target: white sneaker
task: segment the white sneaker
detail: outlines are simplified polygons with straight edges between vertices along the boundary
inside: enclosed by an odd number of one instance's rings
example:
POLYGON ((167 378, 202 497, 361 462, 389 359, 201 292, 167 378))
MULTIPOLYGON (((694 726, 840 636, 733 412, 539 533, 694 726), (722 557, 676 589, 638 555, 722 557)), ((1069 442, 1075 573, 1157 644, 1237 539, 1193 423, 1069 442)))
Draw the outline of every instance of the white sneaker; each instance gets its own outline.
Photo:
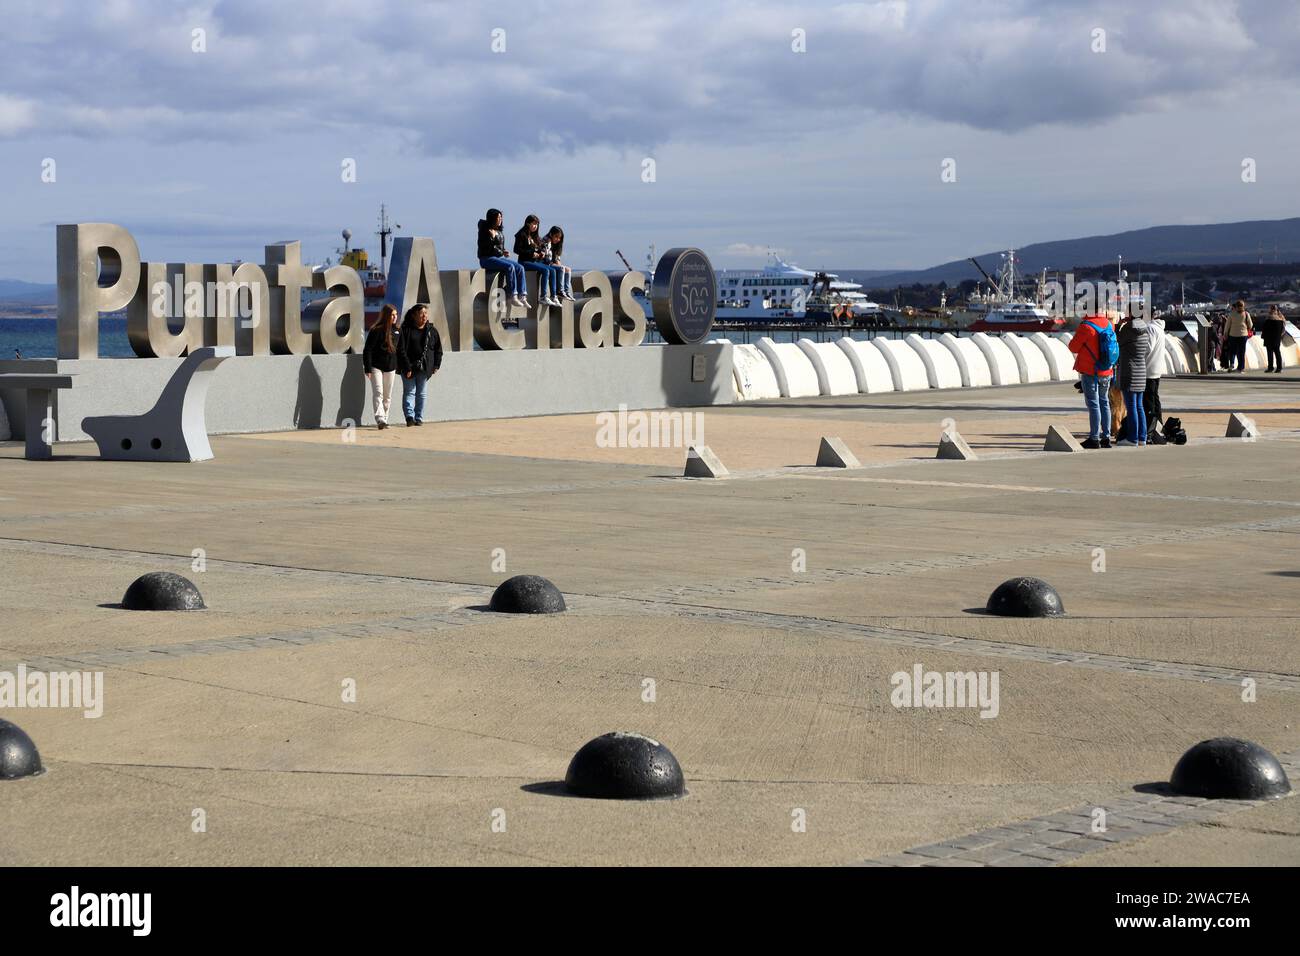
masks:
POLYGON ((520 295, 516 295, 511 297, 510 305, 527 308, 528 304, 526 298, 520 295))
POLYGON ((560 307, 562 304, 558 298, 552 296, 547 299, 546 302, 547 305, 553 307, 560 307))
POLYGON ((1114 443, 1117 446, 1133 446, 1136 444, 1134 442, 1126 438, 1123 438, 1114 443))
POLYGON ((561 293, 561 297, 570 301, 576 301, 575 297, 571 293, 566 291, 561 293))

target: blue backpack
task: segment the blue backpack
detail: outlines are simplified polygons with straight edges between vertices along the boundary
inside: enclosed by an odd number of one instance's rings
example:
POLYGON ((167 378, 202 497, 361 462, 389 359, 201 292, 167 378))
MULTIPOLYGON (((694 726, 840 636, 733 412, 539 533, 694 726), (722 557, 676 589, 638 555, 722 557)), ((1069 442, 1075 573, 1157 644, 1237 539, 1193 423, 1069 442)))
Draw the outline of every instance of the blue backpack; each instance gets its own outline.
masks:
POLYGON ((1097 352, 1095 363, 1095 373, 1100 373, 1114 368, 1120 358, 1120 347, 1112 324, 1102 328, 1090 322, 1084 322, 1096 332, 1097 352))

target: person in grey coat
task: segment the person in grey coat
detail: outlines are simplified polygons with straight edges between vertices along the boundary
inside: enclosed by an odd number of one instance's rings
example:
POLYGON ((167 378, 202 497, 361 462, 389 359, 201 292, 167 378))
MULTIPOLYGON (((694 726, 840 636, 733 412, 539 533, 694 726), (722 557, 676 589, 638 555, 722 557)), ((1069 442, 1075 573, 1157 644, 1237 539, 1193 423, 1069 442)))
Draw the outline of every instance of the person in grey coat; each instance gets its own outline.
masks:
POLYGON ((1149 341, 1147 323, 1144 319, 1129 317, 1121 322, 1117 334, 1120 349, 1119 372, 1119 384, 1123 392, 1126 412, 1126 426, 1124 436, 1116 445, 1130 445, 1145 446, 1147 442, 1147 425, 1143 402, 1147 380, 1147 363, 1149 351, 1149 341))

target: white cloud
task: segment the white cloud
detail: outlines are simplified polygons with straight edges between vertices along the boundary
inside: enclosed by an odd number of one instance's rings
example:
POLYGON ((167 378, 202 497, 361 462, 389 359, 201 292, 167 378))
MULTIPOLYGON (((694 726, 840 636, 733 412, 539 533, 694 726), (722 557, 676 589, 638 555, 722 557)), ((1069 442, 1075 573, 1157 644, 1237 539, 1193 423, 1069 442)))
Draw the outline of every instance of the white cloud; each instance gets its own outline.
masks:
POLYGON ((0 94, 0 136, 14 135, 24 131, 35 125, 35 104, 31 100, 0 94))

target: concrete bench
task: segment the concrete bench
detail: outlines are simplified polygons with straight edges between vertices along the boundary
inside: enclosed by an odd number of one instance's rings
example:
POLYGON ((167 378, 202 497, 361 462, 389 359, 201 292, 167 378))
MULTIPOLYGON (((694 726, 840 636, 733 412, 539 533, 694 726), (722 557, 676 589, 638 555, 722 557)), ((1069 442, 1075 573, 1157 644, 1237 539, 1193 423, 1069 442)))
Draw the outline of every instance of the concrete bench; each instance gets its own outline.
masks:
POLYGON ((192 462, 208 460, 213 457, 206 427, 206 397, 212 374, 221 363, 236 354, 233 346, 202 347, 193 351, 175 372, 152 409, 142 414, 86 417, 81 428, 96 441, 102 458, 109 460, 192 462))
POLYGON ((70 374, 46 373, 0 373, 0 388, 26 392, 25 441, 25 458, 32 460, 43 460, 52 458, 51 443, 57 438, 54 434, 56 418, 54 406, 54 394, 56 390, 73 388, 75 378, 70 374))

